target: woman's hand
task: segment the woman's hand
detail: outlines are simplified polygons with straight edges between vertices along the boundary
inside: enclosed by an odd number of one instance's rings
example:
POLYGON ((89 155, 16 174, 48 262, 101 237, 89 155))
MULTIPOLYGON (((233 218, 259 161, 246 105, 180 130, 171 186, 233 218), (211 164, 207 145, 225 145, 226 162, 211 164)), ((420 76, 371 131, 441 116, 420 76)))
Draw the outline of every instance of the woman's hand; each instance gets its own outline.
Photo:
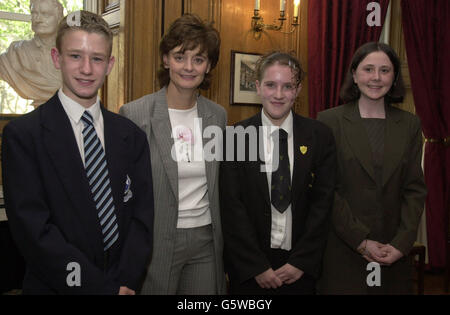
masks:
POLYGON ((276 275, 272 268, 271 268, 256 276, 255 275, 255 279, 259 286, 264 289, 275 289, 282 286, 283 285, 283 281, 276 275))
POLYGON ((291 284, 298 280, 303 276, 304 272, 301 270, 289 264, 286 264, 279 268, 279 269, 275 270, 275 273, 281 281, 285 284, 291 284))
POLYGON ((383 246, 382 250, 387 254, 378 261, 381 264, 390 265, 394 263, 398 260, 404 256, 404 254, 390 244, 388 244, 383 246))
POLYGON ((365 240, 363 241, 362 241, 357 250, 362 254, 363 258, 370 262, 377 262, 383 265, 384 264, 380 261, 388 255, 386 248, 387 245, 371 240, 365 240))

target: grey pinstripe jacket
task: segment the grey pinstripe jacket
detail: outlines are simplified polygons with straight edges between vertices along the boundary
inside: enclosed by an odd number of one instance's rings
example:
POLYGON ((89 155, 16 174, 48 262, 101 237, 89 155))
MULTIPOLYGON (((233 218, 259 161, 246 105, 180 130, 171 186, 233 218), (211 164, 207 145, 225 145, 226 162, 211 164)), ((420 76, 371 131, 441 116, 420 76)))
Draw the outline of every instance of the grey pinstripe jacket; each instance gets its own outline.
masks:
MULTIPOLYGON (((150 147, 155 207, 153 255, 142 289, 141 294, 168 294, 170 268, 172 260, 178 215, 178 174, 177 163, 171 158, 171 151, 174 141, 171 135, 172 133, 166 97, 166 89, 164 88, 159 91, 136 100, 121 107, 120 113, 134 122, 146 133, 150 147)), ((214 240, 217 281, 217 294, 225 294, 225 280, 222 255, 223 249, 222 231, 220 218, 218 181, 219 177, 219 161, 205 161, 208 190, 214 240)), ((224 108, 200 95, 197 104, 199 117, 202 118, 202 132, 206 127, 215 125, 224 130, 227 120, 227 116, 224 108)), ((203 146, 211 139, 203 138, 203 146)))

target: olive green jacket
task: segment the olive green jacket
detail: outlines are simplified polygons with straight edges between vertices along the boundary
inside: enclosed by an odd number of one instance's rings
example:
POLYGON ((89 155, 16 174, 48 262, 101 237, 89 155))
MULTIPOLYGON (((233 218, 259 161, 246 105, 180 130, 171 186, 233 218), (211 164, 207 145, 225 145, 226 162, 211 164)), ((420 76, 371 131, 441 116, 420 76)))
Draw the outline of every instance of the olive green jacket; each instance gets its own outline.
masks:
MULTIPOLYGON (((319 282, 319 293, 338 294, 366 293, 369 289, 366 282, 368 274, 367 267, 368 262, 357 252, 357 248, 365 238, 394 246, 406 256, 410 251, 417 237, 417 229, 424 206, 426 191, 421 165, 422 151, 422 136, 420 122, 417 116, 391 106, 386 106, 386 119, 383 168, 381 186, 376 184, 370 142, 356 103, 350 103, 319 113, 318 118, 332 129, 335 137, 338 155, 338 170, 336 194, 332 218, 333 226, 329 235, 323 266, 322 278, 319 282)), ((409 292, 406 283, 410 278, 408 260, 404 257, 389 267, 382 267, 381 286, 377 292, 388 293, 409 292)))

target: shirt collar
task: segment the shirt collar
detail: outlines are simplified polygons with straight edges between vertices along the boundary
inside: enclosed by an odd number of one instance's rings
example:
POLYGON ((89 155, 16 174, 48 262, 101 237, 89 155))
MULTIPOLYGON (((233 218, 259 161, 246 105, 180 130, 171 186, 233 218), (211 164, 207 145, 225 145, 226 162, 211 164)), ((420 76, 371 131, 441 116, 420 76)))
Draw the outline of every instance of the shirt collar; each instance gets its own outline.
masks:
POLYGON ((280 127, 274 125, 264 112, 264 110, 261 110, 262 124, 264 126, 269 127, 270 132, 266 135, 270 137, 272 133, 276 131, 277 129, 281 128, 287 132, 288 133, 288 137, 291 137, 293 133, 293 115, 291 110, 289 114, 284 121, 280 127))
POLYGON ((188 113, 196 111, 198 111, 198 102, 196 102, 194 106, 192 108, 186 109, 179 109, 169 108, 169 111, 174 112, 184 113, 188 113))
POLYGON ((60 100, 68 116, 77 124, 79 123, 81 118, 83 114, 86 110, 92 115, 94 121, 98 121, 100 117, 101 111, 100 104, 100 100, 97 96, 97 101, 90 107, 86 109, 86 108, 76 102, 66 95, 64 93, 60 87, 58 94, 60 100))

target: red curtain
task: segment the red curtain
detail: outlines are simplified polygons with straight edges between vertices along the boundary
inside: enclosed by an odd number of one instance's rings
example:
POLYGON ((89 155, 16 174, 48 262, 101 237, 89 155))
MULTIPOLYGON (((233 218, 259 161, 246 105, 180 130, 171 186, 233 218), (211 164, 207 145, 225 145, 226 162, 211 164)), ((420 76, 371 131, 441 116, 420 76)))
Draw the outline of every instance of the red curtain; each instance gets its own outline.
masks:
POLYGON ((445 266, 446 258, 446 244, 448 232, 450 203, 450 103, 450 0, 403 0, 401 4, 403 25, 407 55, 416 110, 417 114, 421 118, 423 131, 426 138, 432 140, 426 143, 424 171, 428 192, 426 207, 427 231, 430 267, 441 268, 445 266))
POLYGON ((317 113, 325 109, 334 107, 339 104, 340 89, 352 57, 357 48, 367 42, 379 40, 390 0, 310 0, 308 8, 308 70, 309 92, 309 113, 311 118, 316 118, 317 113), (380 3, 381 10, 381 26, 368 26, 367 17, 372 11, 367 11, 367 5, 372 2, 380 3))

